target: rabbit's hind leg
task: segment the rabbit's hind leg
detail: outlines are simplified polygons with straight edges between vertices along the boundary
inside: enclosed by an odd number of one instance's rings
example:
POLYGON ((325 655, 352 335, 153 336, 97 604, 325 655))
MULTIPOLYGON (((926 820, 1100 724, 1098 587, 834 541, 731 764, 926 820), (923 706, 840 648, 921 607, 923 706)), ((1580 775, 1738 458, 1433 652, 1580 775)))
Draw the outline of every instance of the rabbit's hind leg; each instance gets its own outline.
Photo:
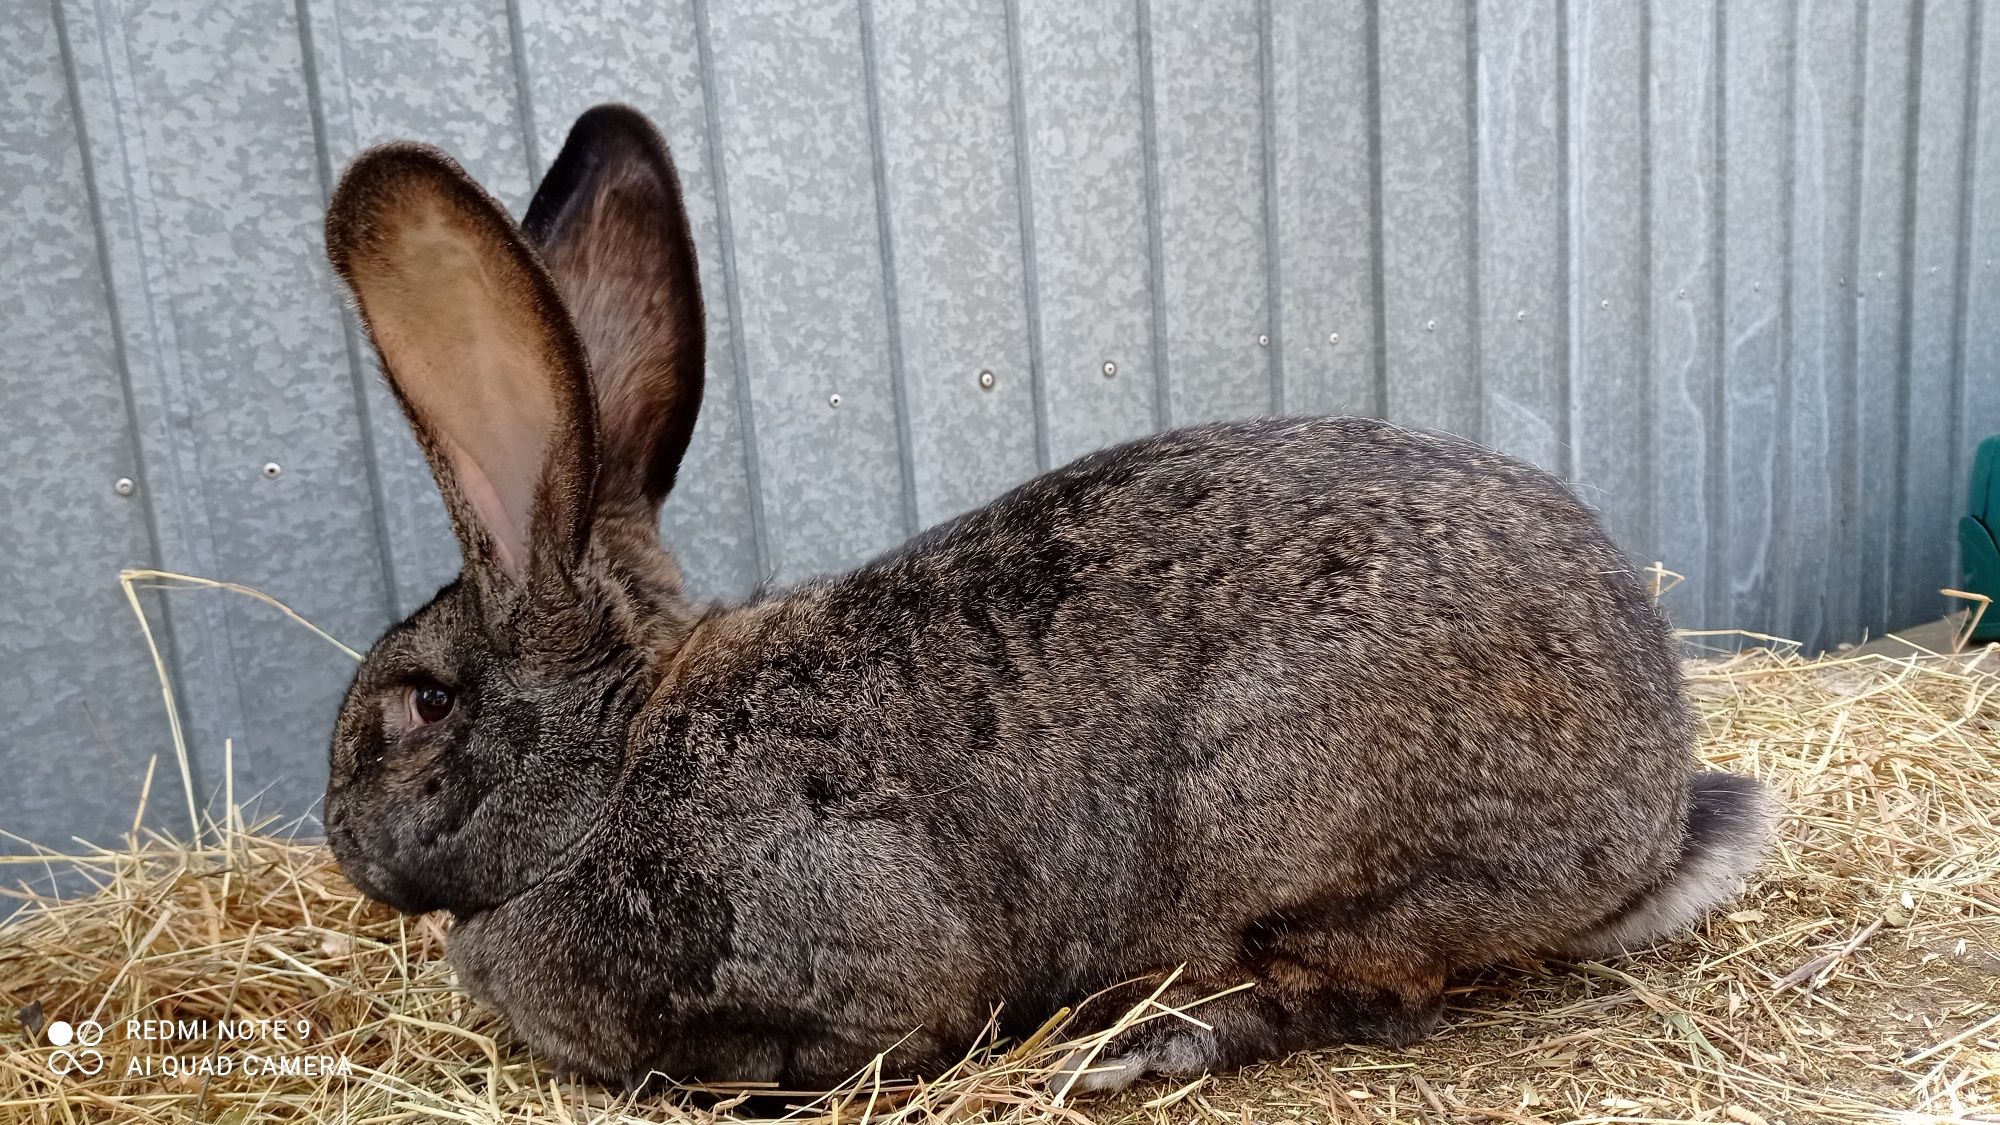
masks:
POLYGON ((1177 980, 1159 995, 1156 1007, 1139 1023, 1116 1034, 1098 1052, 1079 1051, 1066 1060, 1052 1086, 1080 1091, 1121 1089, 1143 1075, 1187 1076, 1241 1066, 1301 1050, 1349 1042, 1370 1042, 1399 1047, 1427 1036, 1442 1009, 1442 974, 1425 974, 1390 987, 1344 980, 1308 979, 1296 969, 1276 974, 1243 968, 1239 980, 1251 980, 1249 986, 1230 991, 1224 980, 1177 980))

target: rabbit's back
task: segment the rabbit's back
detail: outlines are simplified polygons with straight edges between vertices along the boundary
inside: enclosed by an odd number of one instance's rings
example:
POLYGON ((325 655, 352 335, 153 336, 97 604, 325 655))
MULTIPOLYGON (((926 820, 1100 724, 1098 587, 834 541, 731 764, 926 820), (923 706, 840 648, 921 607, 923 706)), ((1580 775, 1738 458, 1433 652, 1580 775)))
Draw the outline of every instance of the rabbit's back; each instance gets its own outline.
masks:
POLYGON ((1236 422, 1171 432, 1103 452, 1034 481, 807 598, 800 657, 852 665, 883 692, 868 770, 902 769, 943 793, 929 821, 954 855, 983 855, 996 902, 1014 907, 1027 889, 1052 906, 1044 939, 1155 943, 1187 960, 1184 934, 1212 918, 1235 956, 1242 929, 1309 912, 1394 917, 1450 958, 1471 962, 1524 950, 1620 900, 1661 872, 1678 849, 1693 740, 1667 626, 1630 564, 1563 484, 1539 470, 1459 440, 1354 418, 1236 422))

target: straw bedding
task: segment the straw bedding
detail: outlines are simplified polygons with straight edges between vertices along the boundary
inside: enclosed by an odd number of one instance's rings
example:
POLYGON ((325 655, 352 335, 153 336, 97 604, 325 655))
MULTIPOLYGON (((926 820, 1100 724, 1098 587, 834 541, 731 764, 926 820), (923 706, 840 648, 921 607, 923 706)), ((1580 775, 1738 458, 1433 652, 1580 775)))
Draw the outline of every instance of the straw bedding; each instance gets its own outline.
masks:
MULTIPOLYGON (((1333 1048, 1185 1085, 1156 1081, 1114 1098, 1063 1098, 1048 1075, 1071 1048, 1059 1026, 1024 1044, 996 1043, 941 1078, 913 1089, 864 1073, 838 1094, 743 1101, 740 1090, 622 1094, 548 1073, 496 1018, 477 1009, 452 985, 441 918, 406 919, 359 899, 317 844, 290 842, 227 813, 192 847, 140 830, 112 850, 68 849, 97 889, 59 900, 17 890, 28 901, 0 931, 0 1121, 707 1121, 750 1113, 847 1123, 939 1121, 1185 1122, 1402 1121, 1449 1122, 1659 1121, 1762 1123, 2000 1121, 2000 686, 2000 654, 1801 657, 1782 644, 1689 665, 1710 764, 1773 782, 1790 803, 1774 856, 1740 901, 1682 942, 1613 964, 1514 964, 1459 983, 1440 1034, 1409 1050, 1333 1048), (82 1075, 83 1041, 57 1046, 55 1020, 104 1024, 99 1072, 82 1075)), ((43 873, 40 859, 0 867, 16 884, 43 873)), ((1126 1019, 1182 1018, 1143 1004, 1126 1019)))

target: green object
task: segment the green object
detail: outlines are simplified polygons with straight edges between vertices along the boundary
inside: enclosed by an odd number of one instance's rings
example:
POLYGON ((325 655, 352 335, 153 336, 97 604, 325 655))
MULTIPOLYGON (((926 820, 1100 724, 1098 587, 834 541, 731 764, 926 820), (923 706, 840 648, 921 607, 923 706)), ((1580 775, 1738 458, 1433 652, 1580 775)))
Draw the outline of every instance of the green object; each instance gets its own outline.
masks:
POLYGON ((1971 638, 1976 641, 2000 641, 2000 434, 1983 440, 1976 453, 1971 474, 1969 513, 1960 519, 1959 534, 1967 590, 1993 598, 1971 638))

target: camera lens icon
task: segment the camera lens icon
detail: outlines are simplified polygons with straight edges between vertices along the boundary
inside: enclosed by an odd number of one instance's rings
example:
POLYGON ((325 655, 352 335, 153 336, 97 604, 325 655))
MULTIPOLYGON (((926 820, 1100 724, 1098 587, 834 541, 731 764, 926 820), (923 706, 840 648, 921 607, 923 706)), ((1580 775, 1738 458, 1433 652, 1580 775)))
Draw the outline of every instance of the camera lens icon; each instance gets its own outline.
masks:
POLYGON ((101 1052, 94 1049, 103 1039, 104 1029, 98 1022, 86 1020, 74 1026, 66 1021, 58 1020, 47 1025, 47 1041, 58 1049, 50 1053, 48 1064, 51 1071, 58 1075, 76 1074, 86 1076, 95 1075, 103 1069, 105 1060, 101 1052), (79 1049, 73 1051, 67 1049, 74 1043, 79 1049))

